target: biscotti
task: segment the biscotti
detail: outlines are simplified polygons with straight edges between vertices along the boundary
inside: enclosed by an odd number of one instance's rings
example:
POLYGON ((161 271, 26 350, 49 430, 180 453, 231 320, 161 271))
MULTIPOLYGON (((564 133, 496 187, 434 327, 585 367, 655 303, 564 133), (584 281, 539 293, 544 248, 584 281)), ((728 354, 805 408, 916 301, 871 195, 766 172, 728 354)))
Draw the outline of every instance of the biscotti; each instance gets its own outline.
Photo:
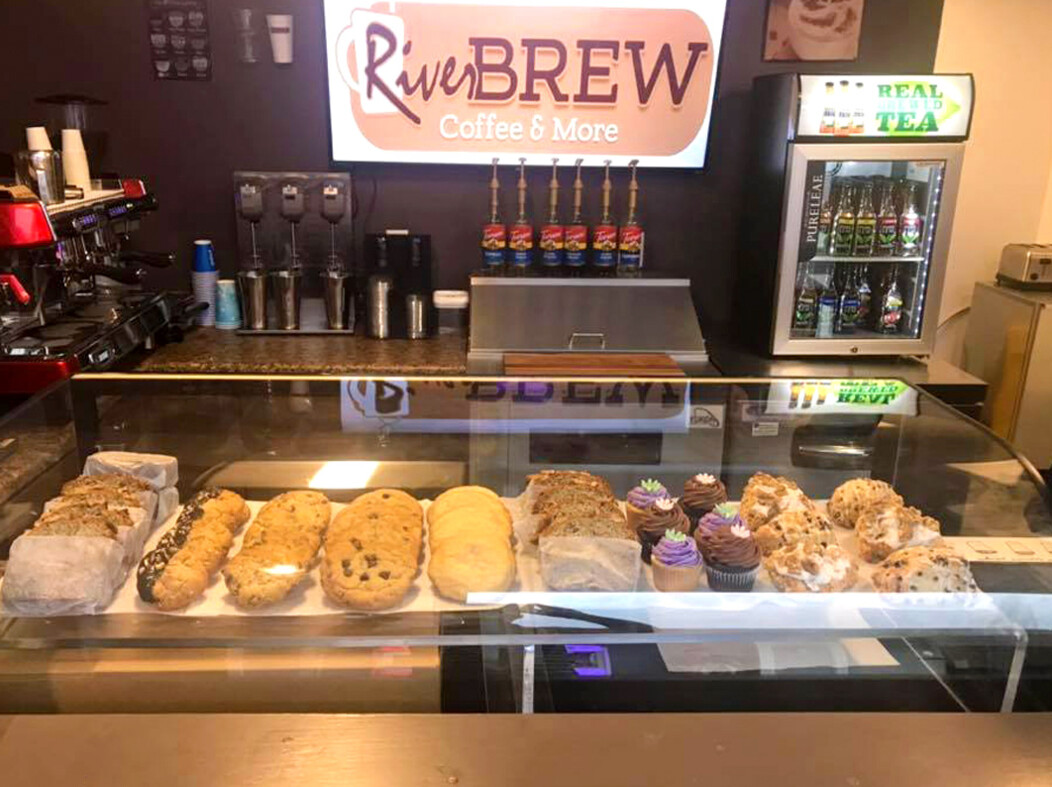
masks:
POLYGON ((293 491, 279 495, 264 505, 246 532, 241 549, 222 570, 227 588, 238 605, 251 608, 275 603, 283 599, 304 579, 315 564, 323 535, 331 517, 331 503, 322 493, 313 491, 293 491))
POLYGON ((206 489, 194 496, 184 507, 175 525, 162 536, 156 548, 150 551, 140 562, 136 577, 138 594, 142 600, 166 611, 184 608, 201 595, 208 586, 232 545, 234 535, 249 518, 249 510, 242 497, 228 490, 206 489))
POLYGON ((399 490, 381 489, 361 496, 339 512, 325 533, 320 571, 321 585, 328 599, 343 607, 364 611, 389 609, 402 603, 412 586, 419 568, 423 535, 423 509, 413 497, 399 490))

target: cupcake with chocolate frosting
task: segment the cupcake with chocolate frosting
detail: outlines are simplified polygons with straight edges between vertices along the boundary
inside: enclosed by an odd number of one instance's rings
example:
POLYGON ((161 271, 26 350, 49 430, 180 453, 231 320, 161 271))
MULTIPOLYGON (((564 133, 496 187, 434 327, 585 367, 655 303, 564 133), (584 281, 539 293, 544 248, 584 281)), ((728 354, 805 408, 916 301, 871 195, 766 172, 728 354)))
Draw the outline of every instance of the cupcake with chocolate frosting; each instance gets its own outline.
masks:
POLYGON ((748 592, 752 590, 761 562, 761 551, 750 530, 741 523, 732 526, 719 528, 704 538, 700 544, 710 589, 717 591, 748 592))
POLYGON ((681 499, 681 503, 691 522, 692 527, 696 527, 700 518, 711 511, 718 505, 727 501, 727 493, 724 484, 713 475, 706 473, 699 473, 686 481, 681 499))
POLYGON ((654 585, 657 590, 668 592, 688 592, 694 590, 699 583, 702 564, 702 558, 694 540, 687 535, 677 530, 668 530, 653 549, 651 561, 654 585))
POLYGON ((636 534, 643 548, 642 553, 643 560, 649 564, 653 547, 657 544, 668 530, 675 530, 684 534, 689 534, 690 524, 689 520, 677 501, 673 498, 666 496, 657 499, 645 510, 636 527, 636 534))
POLYGON ((629 491, 626 500, 626 512, 628 525, 632 530, 636 530, 640 521, 651 504, 660 498, 669 496, 667 489, 659 482, 653 479, 643 479, 640 484, 629 491))

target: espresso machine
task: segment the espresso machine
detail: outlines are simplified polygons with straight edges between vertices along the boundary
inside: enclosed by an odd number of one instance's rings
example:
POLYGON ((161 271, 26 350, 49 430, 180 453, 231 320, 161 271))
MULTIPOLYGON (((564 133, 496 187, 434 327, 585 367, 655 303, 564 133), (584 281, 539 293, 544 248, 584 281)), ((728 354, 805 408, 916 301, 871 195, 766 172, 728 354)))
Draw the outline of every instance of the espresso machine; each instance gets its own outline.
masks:
POLYGON ((47 205, 27 186, 0 186, 0 396, 6 406, 78 371, 111 369, 135 351, 179 338, 199 308, 188 294, 144 291, 141 283, 147 267, 169 267, 175 258, 172 254, 137 251, 127 247, 129 237, 139 226, 142 216, 157 209, 157 201, 140 180, 98 181, 89 198, 65 200, 47 205))

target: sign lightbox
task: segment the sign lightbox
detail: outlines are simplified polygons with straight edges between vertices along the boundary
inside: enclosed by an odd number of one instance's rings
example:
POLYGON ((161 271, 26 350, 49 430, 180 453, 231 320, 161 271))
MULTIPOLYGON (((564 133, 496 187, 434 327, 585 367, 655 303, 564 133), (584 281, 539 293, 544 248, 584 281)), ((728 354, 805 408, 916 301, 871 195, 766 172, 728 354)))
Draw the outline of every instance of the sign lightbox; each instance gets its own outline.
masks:
POLYGON ((704 165, 726 5, 726 0, 505 0, 374 2, 366 0, 324 0, 325 28, 332 153, 333 161, 488 163, 495 156, 512 163, 525 156, 529 164, 550 164, 551 157, 583 158, 586 167, 638 158, 641 166, 698 168, 704 165))
POLYGON ((797 134, 802 137, 858 138, 963 139, 968 135, 973 102, 973 81, 970 75, 930 75, 801 75, 800 80, 800 101, 797 134))

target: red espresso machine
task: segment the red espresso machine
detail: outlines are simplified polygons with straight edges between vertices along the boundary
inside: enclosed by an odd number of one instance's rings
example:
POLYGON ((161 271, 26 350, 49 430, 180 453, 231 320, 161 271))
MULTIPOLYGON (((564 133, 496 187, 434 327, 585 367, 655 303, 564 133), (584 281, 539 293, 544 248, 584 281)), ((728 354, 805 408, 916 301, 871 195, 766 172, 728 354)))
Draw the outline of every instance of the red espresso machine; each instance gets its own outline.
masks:
POLYGON ((84 370, 100 371, 113 368, 132 353, 178 339, 200 308, 188 294, 145 291, 141 284, 146 268, 171 266, 175 255, 126 249, 127 237, 138 228, 142 215, 157 209, 157 201, 140 180, 100 181, 85 197, 45 206, 29 188, 0 185, 0 412, 54 382, 84 370))

